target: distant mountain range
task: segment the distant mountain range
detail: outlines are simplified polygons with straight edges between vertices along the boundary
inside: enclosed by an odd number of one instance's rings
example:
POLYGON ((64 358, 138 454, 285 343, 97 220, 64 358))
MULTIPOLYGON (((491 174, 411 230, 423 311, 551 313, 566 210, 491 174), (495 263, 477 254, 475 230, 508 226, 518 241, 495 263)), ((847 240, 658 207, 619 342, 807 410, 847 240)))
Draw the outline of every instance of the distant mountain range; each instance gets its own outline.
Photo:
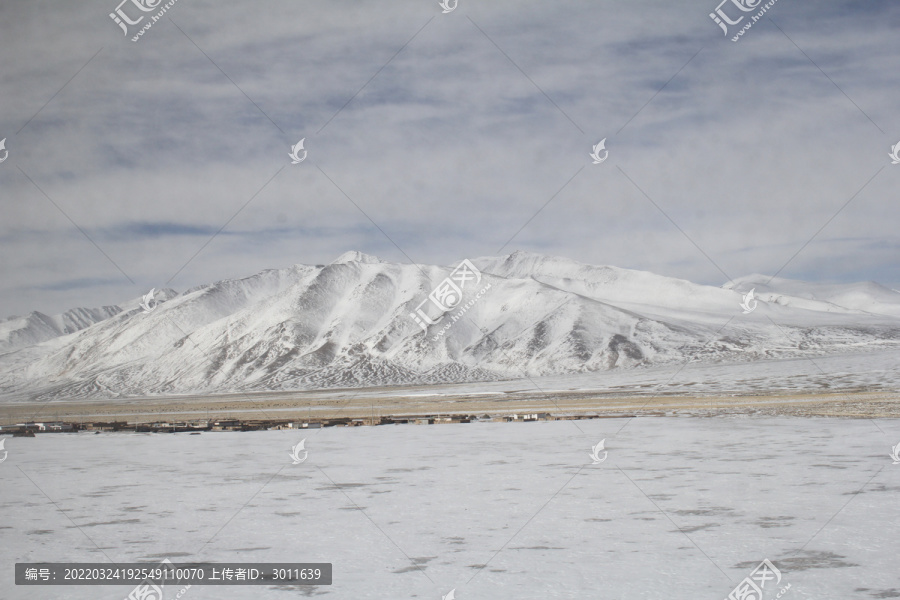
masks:
POLYGON ((180 294, 170 289, 156 292, 157 307, 146 313, 136 300, 97 309, 74 309, 53 317, 37 313, 0 321, 0 393, 9 399, 58 399, 481 381, 632 368, 691 360, 700 362, 747 361, 891 348, 900 344, 900 294, 875 283, 826 285, 752 275, 718 288, 635 270, 581 264, 569 259, 519 252, 506 256, 472 259, 469 267, 398 264, 350 251, 326 266, 300 265, 197 287, 180 294), (752 312, 745 313, 740 303, 752 288, 755 296, 752 312))

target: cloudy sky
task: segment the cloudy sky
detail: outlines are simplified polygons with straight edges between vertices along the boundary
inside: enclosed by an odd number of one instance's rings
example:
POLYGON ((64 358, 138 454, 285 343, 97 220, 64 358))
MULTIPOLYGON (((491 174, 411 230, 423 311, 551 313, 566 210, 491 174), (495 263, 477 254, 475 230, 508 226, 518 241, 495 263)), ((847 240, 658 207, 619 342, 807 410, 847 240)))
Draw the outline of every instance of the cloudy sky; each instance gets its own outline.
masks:
MULTIPOLYGON (((444 15, 436 0, 223 2, 179 0, 135 43, 130 38, 150 17, 129 0, 120 9, 132 19, 147 16, 126 35, 110 17, 118 0, 76 0, 60 3, 0 1, 0 132, 10 156, 0 165, 0 316, 116 303, 164 286, 181 291, 198 284, 298 263, 326 263, 348 250, 359 250, 391 261, 448 264, 467 258, 523 250, 649 271, 716 285, 753 272, 835 283, 870 279, 900 289, 899 168, 887 155, 900 140, 900 7, 896 3, 780 0, 735 43, 709 18, 717 0, 666 2, 460 0, 456 9, 444 15), (605 137, 609 156, 603 164, 591 164, 590 148, 605 137), (287 152, 303 137, 308 159, 293 166, 287 152)), ((729 1, 721 9, 733 19, 746 15, 733 34, 751 18, 729 1)))

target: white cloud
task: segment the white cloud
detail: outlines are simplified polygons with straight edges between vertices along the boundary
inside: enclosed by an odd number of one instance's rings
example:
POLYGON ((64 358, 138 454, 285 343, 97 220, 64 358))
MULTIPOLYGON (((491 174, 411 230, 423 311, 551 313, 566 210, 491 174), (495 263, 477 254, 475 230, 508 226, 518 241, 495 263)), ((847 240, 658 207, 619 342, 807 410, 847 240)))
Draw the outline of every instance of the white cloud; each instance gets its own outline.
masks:
POLYGON ((888 4, 778 3, 770 16, 847 94, 840 92, 770 21, 761 21, 735 45, 707 18, 715 3, 462 2, 455 12, 442 16, 436 2, 288 2, 235 6, 195 1, 178 3, 168 14, 229 77, 225 76, 166 18, 134 45, 106 16, 115 3, 75 2, 51 8, 29 4, 0 7, 0 31, 9 59, 0 64, 1 132, 12 155, 0 168, 2 199, 0 315, 116 302, 167 280, 282 167, 286 168, 169 284, 177 288, 299 262, 322 263, 351 248, 403 262, 407 258, 321 173, 320 168, 414 261, 443 263, 496 252, 580 167, 585 167, 504 250, 526 249, 715 283, 724 279, 691 239, 731 276, 776 271, 883 166, 887 167, 787 266, 784 276, 839 280, 870 278, 900 288, 894 250, 898 245, 891 193, 900 174, 887 158, 888 148, 900 138, 900 123, 893 110, 900 71, 890 21, 898 10, 888 4), (132 286, 19 171, 21 167, 137 284, 132 286), (20 133, 14 134, 101 46, 102 50, 20 133), (611 159, 594 167, 586 153, 605 136, 611 159), (304 136, 310 159, 292 167, 286 152, 304 136), (56 292, 36 288, 79 279, 85 286, 56 292), (629 182, 623 171, 675 222, 690 240, 629 182), (329 123, 329 119, 381 68, 377 76, 329 123), (660 93, 659 89, 699 50, 703 49, 660 93), (408 46, 383 66, 419 30, 408 46))

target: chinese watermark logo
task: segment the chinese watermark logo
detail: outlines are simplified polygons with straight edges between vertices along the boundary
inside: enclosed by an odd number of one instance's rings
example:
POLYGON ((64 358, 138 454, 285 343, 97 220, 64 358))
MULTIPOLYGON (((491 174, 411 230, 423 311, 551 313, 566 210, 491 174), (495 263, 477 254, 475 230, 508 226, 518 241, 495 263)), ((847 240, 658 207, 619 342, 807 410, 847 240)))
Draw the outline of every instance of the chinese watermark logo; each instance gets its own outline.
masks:
MULTIPOLYGON (((0 439, 0 449, 3 453, 2 459, 1 457, 0 459, 0 463, 2 463, 7 459, 8 455, 8 451, 5 450, 4 446, 5 442, 5 438, 1 438, 3 439, 0 439)), ((900 445, 897 446, 900 447, 900 445)))
POLYGON ((748 13, 759 9, 755 15, 751 15, 749 20, 730 40, 736 43, 744 33, 748 30, 774 5, 777 0, 770 0, 765 4, 759 7, 763 0, 722 0, 713 12, 709 14, 710 18, 721 28, 726 36, 729 35, 729 26, 737 25, 744 21, 746 15, 741 15, 732 20, 722 7, 729 2, 734 5, 737 9, 744 13, 748 13))
MULTIPOLYGON (((892 164, 900 164, 900 142, 899 142, 891 148, 891 152, 889 155, 892 160, 892 164)), ((2 148, 2 141, 0 141, 0 148, 2 148)))
POLYGON ((150 21, 146 22, 136 34, 131 39, 132 42, 137 42, 142 35, 155 23, 160 20, 167 10, 173 6, 177 0, 170 0, 160 7, 164 0, 122 0, 113 12, 109 14, 110 18, 122 29, 125 36, 129 34, 128 25, 137 25, 143 21, 146 15, 142 15, 135 19, 131 19, 122 8, 125 4, 129 2, 142 12, 148 13, 159 9, 156 15, 150 15, 150 21))
POLYGON ((124 35, 128 36, 128 29, 127 25, 136 25, 144 19, 143 15, 135 20, 130 19, 126 13, 122 9, 123 5, 130 1, 140 10, 144 12, 149 12, 155 9, 162 0, 156 0, 154 3, 153 0, 123 0, 116 8, 114 12, 109 14, 110 18, 114 20, 114 22, 120 26, 123 31, 124 35))
MULTIPOLYGON (((482 276, 480 272, 468 259, 464 259, 451 273, 449 277, 446 278, 433 289, 426 298, 416 306, 416 312, 408 313, 423 330, 427 331, 428 325, 435 325, 443 319, 444 313, 458 307, 463 299, 463 291, 469 283, 476 285, 480 283, 482 276), (422 308, 425 303, 430 301, 433 307, 437 309, 434 319, 422 308)), ((439 335, 443 334, 454 323, 491 287, 490 284, 484 288, 455 315, 451 317, 452 321, 443 328, 439 335)))
MULTIPOLYGON (((0 163, 4 162, 8 158, 9 154, 8 150, 6 150, 5 146, 6 138, 3 138, 0 142, 0 151, 4 152, 3 156, 0 159, 0 163)), ((900 144, 898 144, 898 147, 900 147, 900 144)))
MULTIPOLYGON (((765 560, 747 577, 742 580, 727 597, 726 600, 762 600, 762 591, 768 581, 773 580, 775 585, 779 584, 782 578, 781 572, 767 559, 763 559, 765 560)), ((790 583, 785 588, 780 591, 776 598, 780 598, 783 593, 790 589, 790 583)))
POLYGON ((743 308, 743 314, 748 314, 752 312, 758 305, 758 301, 754 297, 755 288, 753 288, 747 294, 743 295, 743 300, 740 306, 743 308))
POLYGON ((454 600, 455 598, 455 588, 454 588, 446 595, 442 596, 442 600, 454 600))
POLYGON ((125 600, 163 600, 163 587, 151 582, 146 581, 137 585, 129 594, 125 600))
MULTIPOLYGON (((897 446, 892 447, 892 453, 890 456, 893 460, 893 465, 900 464, 900 443, 898 443, 897 446)), ((2 448, 2 441, 0 441, 0 448, 2 448)))
POLYGON ((154 299, 155 289, 156 288, 152 288, 148 294, 142 297, 142 301, 140 302, 140 306, 145 313, 150 313, 158 307, 158 302, 154 299))
POLYGON ((298 164, 305 160, 307 156, 307 152, 304 148, 304 144, 305 138, 302 138, 297 144, 291 147, 291 151, 289 155, 292 159, 292 164, 298 164), (301 157, 299 153, 302 149, 303 153, 301 157))
POLYGON ((724 33, 727 37, 728 29, 727 25, 738 25, 745 17, 741 16, 735 20, 730 19, 728 15, 722 10, 722 6, 730 1, 739 9, 744 12, 749 12, 755 9, 762 0, 756 0, 755 3, 751 0, 723 0, 716 8, 714 12, 709 14, 710 18, 723 29, 724 33))
POLYGON ((599 164, 603 162, 608 158, 609 152, 605 149, 605 145, 606 137, 597 144, 592 147, 593 151, 590 156, 593 160, 593 164, 599 164), (604 154, 601 158, 599 154, 600 150, 604 152, 604 154))
POLYGON ((292 451, 289 456, 293 459, 293 465, 300 464, 306 460, 308 456, 308 451, 304 448, 305 442, 305 438, 300 442, 292 447, 292 451), (300 457, 300 452, 304 453, 302 457, 300 457))
POLYGON ((609 452, 604 450, 605 438, 596 445, 592 447, 592 451, 590 456, 593 461, 592 465, 601 463, 606 460, 609 452), (600 458, 599 453, 603 450, 603 456, 604 457, 600 458))
POLYGON ((442 13, 445 14, 449 13, 456 9, 458 5, 458 0, 440 0, 439 4, 443 10, 442 13))

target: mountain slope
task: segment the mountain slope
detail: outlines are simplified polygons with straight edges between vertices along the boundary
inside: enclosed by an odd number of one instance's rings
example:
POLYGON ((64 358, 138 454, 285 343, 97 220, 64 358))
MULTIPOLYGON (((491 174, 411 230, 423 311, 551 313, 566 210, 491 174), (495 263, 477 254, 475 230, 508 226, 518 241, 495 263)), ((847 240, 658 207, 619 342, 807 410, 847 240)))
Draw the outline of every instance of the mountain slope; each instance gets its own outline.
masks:
POLYGON ((427 296, 450 276, 462 277, 453 267, 389 263, 351 251, 325 266, 296 266, 168 294, 152 312, 144 312, 134 304, 79 329, 0 354, 0 393, 17 398, 67 398, 482 381, 579 372, 595 372, 693 360, 714 362, 811 355, 890 347, 900 342, 900 319, 891 312, 900 307, 900 294, 870 285, 817 287, 799 282, 781 284, 782 293, 758 286, 759 307, 751 314, 741 314, 741 290, 754 280, 740 281, 735 289, 716 288, 639 271, 579 264, 575 261, 518 252, 508 256, 473 259, 481 280, 472 271, 460 280, 463 301, 441 317, 427 296), (435 321, 422 330, 410 313, 435 321), (777 301, 790 289, 794 302, 777 301))
POLYGON ((770 278, 763 275, 756 274, 734 280, 734 285, 726 284, 728 288, 745 293, 751 289, 755 289, 756 297, 770 303, 803 308, 810 308, 830 312, 840 310, 858 311, 900 318, 900 293, 873 282, 863 282, 848 284, 816 284, 781 278, 770 278))
POLYGON ((33 345, 56 337, 78 331, 121 312, 121 308, 117 306, 107 306, 93 309, 80 308, 72 309, 60 314, 51 316, 35 311, 24 317, 12 317, 0 322, 0 352, 33 345))

